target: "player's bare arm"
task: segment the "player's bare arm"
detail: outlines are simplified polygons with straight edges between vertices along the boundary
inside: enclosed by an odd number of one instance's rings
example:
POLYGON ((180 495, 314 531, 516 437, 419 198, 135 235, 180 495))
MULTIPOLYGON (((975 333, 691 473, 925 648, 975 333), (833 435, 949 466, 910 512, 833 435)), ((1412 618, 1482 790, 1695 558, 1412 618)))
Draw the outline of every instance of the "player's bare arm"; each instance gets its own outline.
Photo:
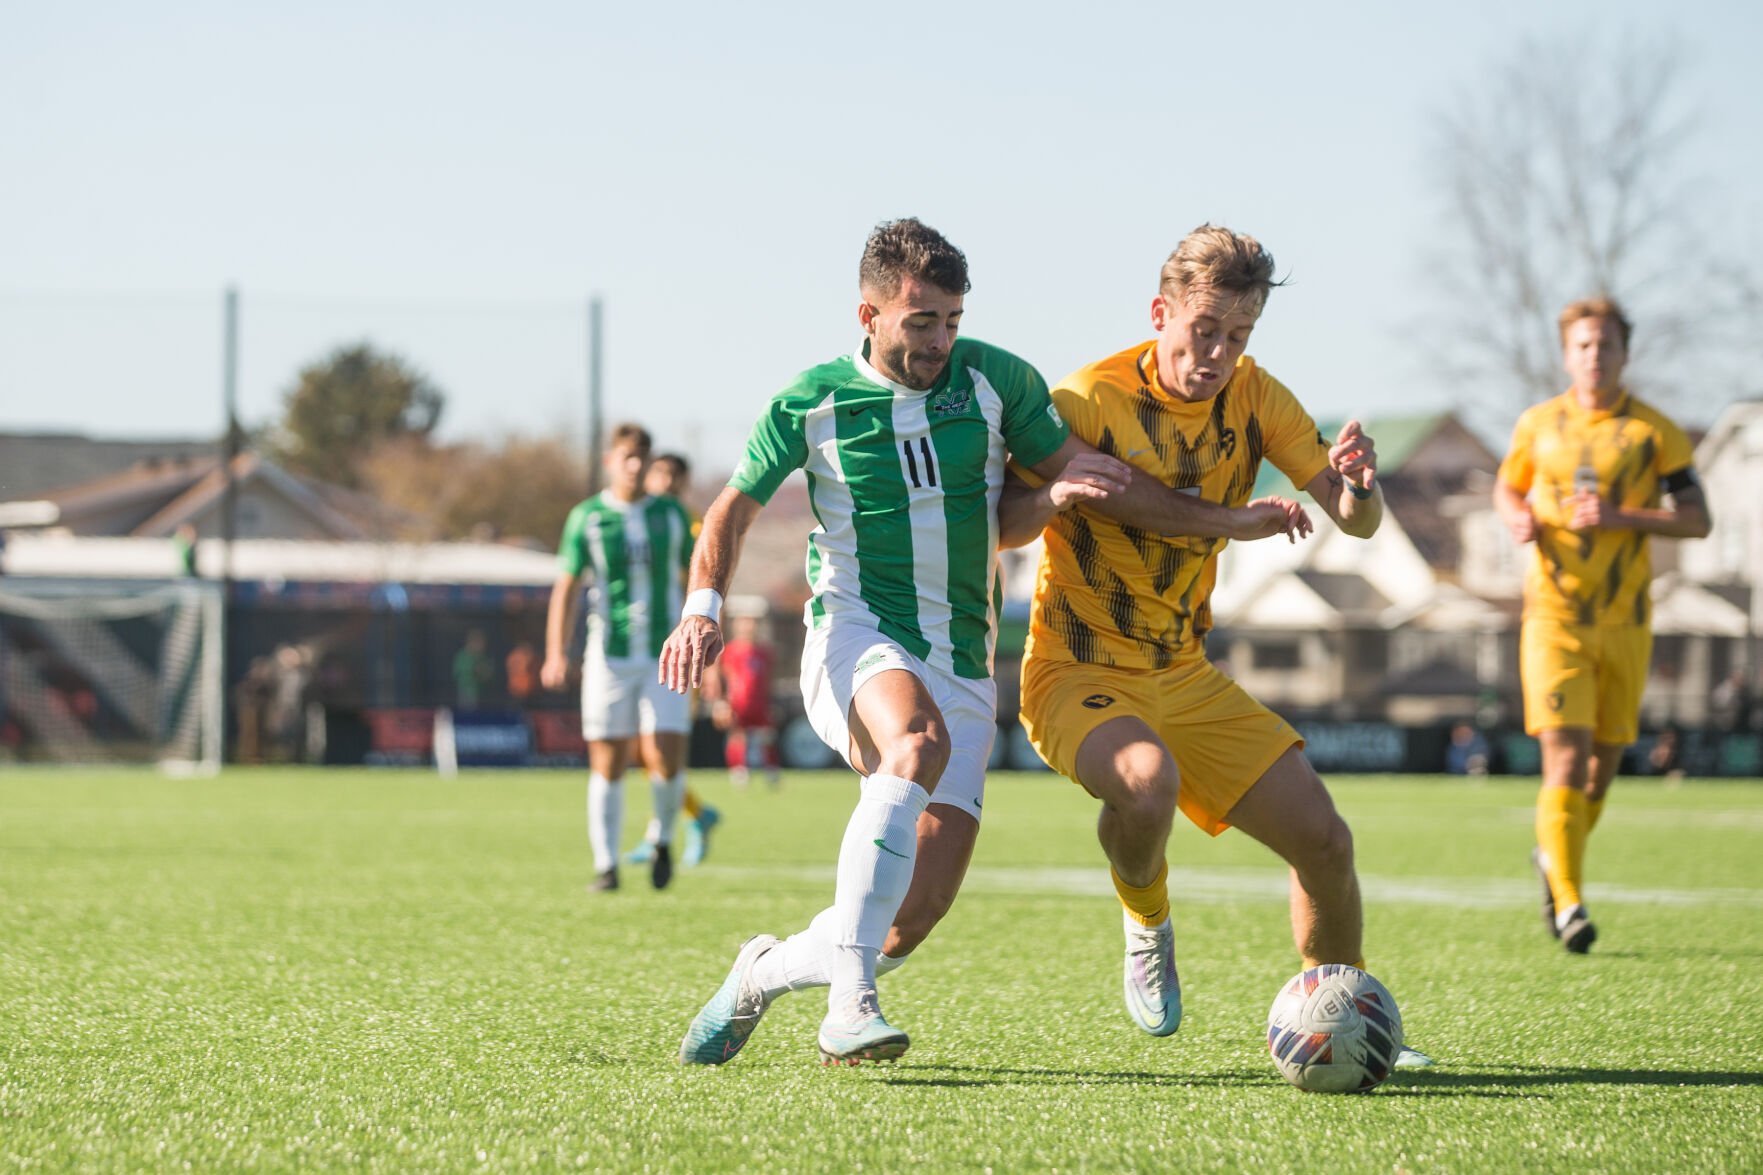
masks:
POLYGON ((546 639, 546 652, 540 674, 542 685, 549 689, 560 690, 566 685, 569 665, 567 658, 568 634, 574 631, 576 609, 579 596, 580 576, 562 571, 554 581, 547 612, 546 639))
POLYGON ((1595 492, 1578 493, 1569 497, 1566 502, 1569 512, 1568 529, 1578 532, 1599 529, 1627 529, 1663 537, 1697 539, 1706 537, 1711 529, 1711 516, 1702 487, 1691 480, 1670 491, 1668 505, 1662 508, 1626 508, 1595 492))
MULTIPOLYGON (((704 516, 702 529, 694 548, 688 584, 688 593, 708 589, 726 597, 745 535, 762 508, 761 502, 730 486, 722 491, 704 516)), ((659 659, 658 680, 679 694, 701 684, 704 670, 716 661, 724 644, 720 623, 707 615, 684 615, 665 643, 659 659)))
POLYGON ((1515 543, 1522 545, 1534 541, 1537 534, 1537 523, 1526 496, 1516 488, 1503 481, 1496 481, 1493 496, 1494 507, 1515 543))
MULTIPOLYGON (((1123 489, 1103 497, 1074 504, 1159 535, 1172 536, 1218 537, 1247 541, 1284 533, 1294 539, 1311 533, 1311 521, 1298 503, 1276 498, 1261 499, 1241 507, 1230 507, 1176 490, 1132 465, 1120 462, 1129 477, 1123 489)), ((1077 454, 1101 452, 1075 434, 1049 457, 1028 467, 1040 478, 1053 479, 1077 454)))
POLYGON ((1381 523, 1383 509, 1381 492, 1376 483, 1376 450, 1372 439, 1355 419, 1344 426, 1329 451, 1329 466, 1310 480, 1304 489, 1344 532, 1354 537, 1369 538, 1381 523))
POLYGON ((1080 502, 1097 502, 1124 490, 1132 470, 1123 462, 1097 451, 1080 452, 1069 460, 1057 476, 1034 488, 1013 473, 1006 478, 999 504, 999 547, 1004 548, 1018 547, 1033 541, 1056 514, 1080 502))

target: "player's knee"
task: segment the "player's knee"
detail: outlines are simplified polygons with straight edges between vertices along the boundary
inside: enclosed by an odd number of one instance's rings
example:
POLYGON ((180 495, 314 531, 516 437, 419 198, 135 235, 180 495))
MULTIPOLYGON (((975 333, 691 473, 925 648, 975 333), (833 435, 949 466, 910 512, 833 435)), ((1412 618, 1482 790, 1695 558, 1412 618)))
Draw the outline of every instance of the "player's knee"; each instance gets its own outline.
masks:
POLYGON ((1177 807, 1179 772, 1173 760, 1157 749, 1141 743, 1121 751, 1114 757, 1113 766, 1117 785, 1112 805, 1137 826, 1166 827, 1172 824, 1177 807))
POLYGON ((890 742, 883 755, 883 771, 912 780, 929 790, 939 779, 948 762, 952 749, 945 730, 940 724, 933 724, 925 729, 904 732, 890 742))

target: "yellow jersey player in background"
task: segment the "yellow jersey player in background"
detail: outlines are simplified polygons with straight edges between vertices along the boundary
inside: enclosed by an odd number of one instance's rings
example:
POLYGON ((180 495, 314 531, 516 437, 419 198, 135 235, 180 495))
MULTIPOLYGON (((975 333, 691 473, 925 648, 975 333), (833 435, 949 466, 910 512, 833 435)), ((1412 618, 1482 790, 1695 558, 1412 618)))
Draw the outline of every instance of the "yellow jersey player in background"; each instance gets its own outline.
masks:
POLYGON ((1051 518, 1046 533, 1023 671, 1022 718, 1040 756, 1103 802, 1097 829, 1124 910, 1126 1005, 1136 1023, 1154 1036, 1174 1033, 1182 1016, 1167 885, 1166 845, 1177 809, 1212 836, 1234 825, 1273 850, 1290 865, 1292 930, 1305 966, 1362 963, 1362 914, 1351 833, 1304 754, 1302 736, 1210 663, 1204 645, 1219 554, 1230 538, 1255 537, 1229 525, 1232 511, 1274 508, 1289 513, 1293 542, 1311 529, 1302 507, 1281 498, 1248 501, 1263 459, 1273 462, 1350 536, 1369 538, 1383 518, 1374 443, 1353 421, 1330 443, 1290 391, 1243 352, 1275 283, 1273 259, 1254 238, 1206 224, 1188 235, 1166 261, 1150 313, 1157 335, 1076 372, 1052 391, 1053 402, 1076 436, 1211 508, 1218 525, 1188 528, 1189 536, 1159 535, 1106 518, 1084 505, 1051 518))
POLYGON ((1593 297, 1565 307, 1558 324, 1570 389, 1521 414, 1494 489, 1494 503, 1515 542, 1535 544, 1525 586, 1520 655, 1526 730, 1540 740, 1543 780, 1537 804, 1534 862, 1544 881, 1544 922, 1569 952, 1585 953, 1597 936, 1581 895, 1585 849, 1625 749, 1637 738, 1639 709, 1652 649, 1649 535, 1700 539, 1708 534, 1712 520, 1693 468, 1690 441, 1674 422, 1623 388, 1632 325, 1614 300, 1593 297))

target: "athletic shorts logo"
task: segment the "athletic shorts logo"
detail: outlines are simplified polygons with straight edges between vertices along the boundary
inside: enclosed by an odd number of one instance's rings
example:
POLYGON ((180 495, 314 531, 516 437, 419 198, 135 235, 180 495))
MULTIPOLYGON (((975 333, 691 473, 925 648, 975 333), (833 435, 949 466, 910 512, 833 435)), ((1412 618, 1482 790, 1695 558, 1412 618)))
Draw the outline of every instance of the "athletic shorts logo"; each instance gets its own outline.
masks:
POLYGON ((1086 697, 1081 703, 1084 707, 1097 710, 1106 708, 1114 704, 1115 700, 1112 696, 1097 693, 1086 697))
POLYGON ((888 654, 886 650, 877 649, 868 653, 860 659, 854 667, 854 671, 859 672, 881 663, 887 659, 888 654))
POLYGON ((1564 693, 1561 691, 1554 691, 1547 695, 1546 699, 1546 703, 1549 709, 1553 712, 1559 713, 1563 708, 1565 701, 1564 693))

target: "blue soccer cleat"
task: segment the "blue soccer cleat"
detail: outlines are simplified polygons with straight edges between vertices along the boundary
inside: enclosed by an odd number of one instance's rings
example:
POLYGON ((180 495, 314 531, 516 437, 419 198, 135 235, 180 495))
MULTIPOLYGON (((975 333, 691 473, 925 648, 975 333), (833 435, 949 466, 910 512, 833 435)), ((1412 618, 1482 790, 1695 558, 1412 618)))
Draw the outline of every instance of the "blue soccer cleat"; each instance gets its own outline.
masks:
POLYGON ((894 1028, 885 1021, 872 997, 860 1001, 855 1011, 856 1018, 850 1021, 836 1020, 829 1016, 821 1025, 818 1034, 818 1045, 823 1065, 857 1065, 864 1061, 894 1061, 909 1048, 909 1037, 905 1032, 894 1028))
POLYGON ((685 867, 693 867, 699 864, 708 853, 710 832, 720 823, 720 811, 712 807, 703 807, 698 816, 686 823, 686 841, 682 862, 685 867))
POLYGON ((1147 928, 1127 913, 1124 917, 1126 941, 1124 976, 1124 997, 1129 1014, 1143 1030, 1155 1036, 1169 1036, 1178 1030, 1182 1013, 1180 985, 1174 957, 1172 924, 1167 918, 1157 927, 1147 928))
POLYGON ((742 946, 730 971, 719 989, 693 1020, 680 1046, 679 1059, 682 1064, 719 1065, 733 1058, 743 1047, 769 1005, 763 993, 749 983, 753 963, 780 941, 775 935, 763 934, 749 939, 742 946))

